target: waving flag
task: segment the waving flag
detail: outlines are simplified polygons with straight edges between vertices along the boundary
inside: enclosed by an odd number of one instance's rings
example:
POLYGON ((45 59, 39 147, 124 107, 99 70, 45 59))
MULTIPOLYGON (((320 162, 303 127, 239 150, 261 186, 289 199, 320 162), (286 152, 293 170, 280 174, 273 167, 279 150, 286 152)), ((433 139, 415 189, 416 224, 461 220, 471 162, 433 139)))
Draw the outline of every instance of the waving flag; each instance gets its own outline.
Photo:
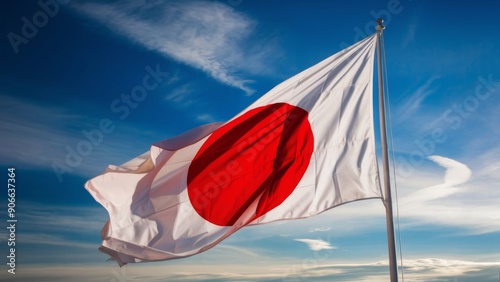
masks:
POLYGON ((107 209, 110 217, 101 234, 103 241, 100 250, 108 254, 120 264, 135 262, 163 260, 189 256, 205 251, 246 225, 259 224, 285 219, 303 218, 317 214, 343 203, 382 196, 378 176, 373 132, 372 99, 373 56, 376 39, 373 35, 281 83, 227 123, 202 126, 177 137, 154 144, 148 152, 119 167, 110 167, 107 172, 88 181, 85 186, 95 199, 107 209))

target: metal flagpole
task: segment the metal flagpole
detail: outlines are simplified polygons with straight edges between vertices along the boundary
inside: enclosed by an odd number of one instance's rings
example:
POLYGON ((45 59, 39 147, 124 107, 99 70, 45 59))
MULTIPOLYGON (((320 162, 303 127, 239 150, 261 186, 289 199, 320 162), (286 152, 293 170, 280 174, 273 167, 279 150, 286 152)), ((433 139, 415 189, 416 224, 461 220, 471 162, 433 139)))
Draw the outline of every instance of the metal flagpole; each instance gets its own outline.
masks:
POLYGON ((377 34, 377 52, 379 103, 380 134, 381 138, 384 182, 384 190, 385 194, 384 203, 386 210, 386 223, 388 242, 390 276, 390 282, 398 282, 396 252, 394 234, 392 203, 391 190, 390 185, 389 164, 387 144, 386 127, 385 108, 382 65, 381 46, 381 40, 382 32, 385 27, 381 18, 377 19, 378 26, 376 26, 377 34))

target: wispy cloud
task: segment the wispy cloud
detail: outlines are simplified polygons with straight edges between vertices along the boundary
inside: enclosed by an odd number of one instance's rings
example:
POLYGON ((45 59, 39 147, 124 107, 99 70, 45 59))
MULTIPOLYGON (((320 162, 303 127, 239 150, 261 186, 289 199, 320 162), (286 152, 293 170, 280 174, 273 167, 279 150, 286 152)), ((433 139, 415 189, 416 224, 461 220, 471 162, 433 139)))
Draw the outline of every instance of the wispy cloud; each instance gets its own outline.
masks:
MULTIPOLYGON (((64 108, 44 103, 16 98, 0 94, 1 103, 0 110, 0 130, 4 137, 0 141, 0 163, 8 165, 17 165, 27 168, 47 168, 52 169, 52 164, 56 161, 67 166, 65 159, 68 154, 68 146, 75 150, 79 142, 88 142, 87 137, 82 133, 83 129, 88 132, 97 129, 103 117, 87 116, 70 108, 64 108)), ((79 165, 70 168, 72 173, 87 176, 91 176, 101 171, 110 163, 121 163, 131 158, 130 153, 136 151, 135 146, 141 142, 140 138, 136 140, 136 145, 122 141, 134 131, 135 136, 149 136, 146 133, 112 119, 112 124, 116 129, 108 134, 103 134, 101 142, 93 145, 90 154, 83 156, 79 165)), ((145 142, 144 149, 147 150, 149 143, 145 142)))
POLYGON ((0 154, 2 163, 11 165, 16 164, 22 164, 28 167, 47 166, 51 156, 61 156, 57 145, 73 142, 78 140, 68 137, 64 131, 64 127, 68 126, 73 122, 78 120, 78 116, 66 110, 47 105, 39 104, 19 99, 4 95, 0 95, 2 102, 0 109, 0 130, 4 138, 0 139, 0 154))
MULTIPOLYGON (((98 234, 102 228, 107 219, 107 214, 104 208, 96 207, 82 207, 46 206, 41 204, 29 203, 23 202, 24 209, 17 213, 25 225, 23 230, 25 233, 19 239, 26 243, 43 244, 44 240, 40 238, 54 238, 50 236, 63 236, 69 234, 77 234, 81 236, 91 234, 98 234)), ((1 231, 2 236, 6 236, 6 231, 1 231)), ((55 245, 60 243, 51 243, 55 245)), ((58 239, 64 238, 60 237, 58 239)))
POLYGON ((25 245, 28 244, 39 246, 42 245, 54 246, 63 247, 69 247, 74 250, 81 248, 87 249, 96 250, 99 244, 93 243, 83 243, 77 240, 66 239, 59 236, 44 234, 31 234, 23 234, 18 242, 25 245))
POLYGON ((453 260, 433 258, 427 258, 423 259, 410 260, 404 261, 405 269, 405 273, 410 277, 414 277, 415 281, 437 281, 445 277, 454 278, 458 281, 460 277, 477 281, 488 281, 492 278, 496 278, 496 271, 492 274, 488 275, 482 271, 489 269, 494 269, 500 267, 500 262, 479 262, 460 260, 453 260))
POLYGON ((417 111, 420 110, 420 107, 425 98, 426 98, 436 91, 431 88, 431 84, 438 78, 436 77, 431 77, 422 85, 417 88, 417 89, 413 91, 413 94, 408 98, 400 105, 398 107, 395 118, 398 123, 401 123, 405 121, 414 116, 417 111))
POLYGON ((407 196, 401 200, 401 205, 404 206, 410 205, 413 203, 417 203, 420 205, 427 201, 441 198, 453 194, 457 193, 457 188, 453 188, 453 186, 467 182, 471 176, 471 171, 466 165, 451 159, 436 155, 427 157, 442 167, 446 169, 443 183, 429 187, 421 189, 407 196))
POLYGON ((405 37, 403 38, 402 43, 403 48, 406 48, 407 46, 415 41, 415 37, 417 28, 417 24, 410 24, 408 27, 408 29, 405 37))
POLYGON ((216 120, 212 115, 208 114, 200 114, 196 116, 196 119, 203 122, 215 122, 216 120))
POLYGON ((167 94, 166 99, 169 101, 176 103, 176 105, 181 106, 187 106, 193 103, 194 101, 190 94, 194 93, 194 88, 189 84, 186 83, 174 89, 167 94))
MULTIPOLYGON (((94 261, 101 259, 104 261, 107 258, 97 251, 100 244, 100 231, 104 225, 108 217, 105 209, 98 207, 86 207, 47 205, 38 204, 24 201, 21 205, 24 208, 17 210, 17 216, 22 223, 22 227, 18 228, 19 235, 16 239, 16 244, 19 248, 20 255, 26 263, 34 262, 55 263, 60 263, 94 261)), ((7 230, 0 230, 0 239, 3 243, 8 237, 7 230)))
POLYGON ((320 239, 294 239, 295 241, 302 242, 308 245, 309 248, 314 251, 318 251, 328 249, 336 249, 336 247, 332 246, 330 243, 320 239))
MULTIPOLYGON (((500 199, 500 194, 497 189, 489 184, 499 171, 498 167, 489 168, 481 173, 481 177, 476 177, 466 165, 451 159, 438 156, 431 156, 430 159, 446 169, 443 179, 439 184, 430 186, 408 194, 401 199, 400 204, 401 217, 405 218, 413 224, 431 224, 443 226, 451 226, 463 228, 464 233, 480 234, 500 231, 500 222, 494 220, 494 216, 500 214, 500 208, 497 203, 500 199)), ((416 175, 413 180, 416 186, 420 181, 416 175)))
POLYGON ((29 231, 48 231, 60 234, 63 234, 77 232, 82 234, 99 233, 107 219, 107 212, 102 207, 77 207, 73 206, 69 207, 61 206, 46 206, 41 204, 27 203, 23 203, 24 210, 20 212, 25 223, 29 231), (86 228, 82 230, 82 226, 86 228))
POLYGON ((253 20, 220 1, 129 1, 122 1, 113 3, 91 2, 73 3, 77 10, 87 15, 103 24, 111 30, 149 49, 203 71, 222 83, 239 88, 249 94, 255 92, 247 85, 251 82, 237 76, 241 71, 250 71, 269 53, 265 47, 258 50, 248 47, 248 41, 256 24, 253 20), (252 63, 248 58, 257 61, 252 63))
POLYGON ((319 227, 315 228, 311 228, 310 227, 309 232, 324 232, 328 231, 332 229, 331 227, 319 227))
POLYGON ((259 254, 255 252, 250 250, 250 249, 238 247, 230 245, 224 244, 220 244, 222 245, 217 246, 218 250, 222 250, 228 252, 238 253, 243 254, 247 256, 255 257, 259 257, 259 254))

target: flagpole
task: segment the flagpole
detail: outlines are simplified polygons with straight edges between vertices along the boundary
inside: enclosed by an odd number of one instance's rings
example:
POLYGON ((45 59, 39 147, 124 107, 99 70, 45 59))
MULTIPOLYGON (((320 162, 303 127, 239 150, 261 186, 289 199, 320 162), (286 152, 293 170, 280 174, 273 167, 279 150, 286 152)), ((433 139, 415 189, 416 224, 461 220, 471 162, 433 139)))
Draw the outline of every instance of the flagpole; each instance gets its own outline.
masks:
POLYGON ((391 282, 398 282, 396 252, 394 234, 392 201, 390 185, 389 164, 387 144, 386 125, 385 108, 382 65, 381 44, 381 40, 382 32, 385 27, 381 18, 377 19, 377 20, 378 25, 376 26, 377 34, 377 44, 378 78, 379 102, 379 108, 380 130, 382 150, 383 173, 384 177, 384 187, 385 197, 383 201, 386 208, 386 223, 388 243, 389 258, 390 278, 391 282))

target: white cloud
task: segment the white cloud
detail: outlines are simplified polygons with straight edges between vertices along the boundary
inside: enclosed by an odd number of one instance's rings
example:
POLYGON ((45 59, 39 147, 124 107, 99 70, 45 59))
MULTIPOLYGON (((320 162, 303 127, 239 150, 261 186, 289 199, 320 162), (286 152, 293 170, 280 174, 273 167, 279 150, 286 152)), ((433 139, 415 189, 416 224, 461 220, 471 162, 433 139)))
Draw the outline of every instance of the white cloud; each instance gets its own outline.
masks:
POLYGON ((254 92, 248 85, 249 81, 237 76, 243 71, 254 71, 269 54, 267 44, 256 44, 256 46, 267 46, 254 50, 247 44, 256 23, 246 16, 220 1, 150 1, 146 2, 128 1, 123 1, 118 3, 101 3, 97 2, 73 3, 77 10, 103 24, 111 30, 145 47, 205 72, 215 79, 225 84, 239 88, 249 94, 254 92))
POLYGON ((465 165, 459 162, 452 159, 440 156, 434 155, 427 157, 431 160, 435 162, 442 167, 446 169, 444 180, 444 184, 451 186, 452 185, 456 185, 461 184, 467 182, 470 178, 472 173, 470 169, 465 165))
POLYGON ((315 228, 311 228, 310 227, 309 232, 324 232, 328 231, 332 229, 331 227, 319 227, 315 228))
MULTIPOLYGON (((498 169, 491 170, 487 168, 488 172, 482 172, 482 176, 479 178, 474 177, 467 166, 454 160, 438 156, 433 156, 429 158, 446 169, 443 182, 408 194, 400 199, 400 213, 402 218, 407 220, 410 224, 431 224, 443 226, 450 226, 462 228, 465 233, 480 234, 500 231, 500 222, 493 220, 496 215, 500 214, 500 206, 497 204, 500 199, 500 192, 494 187, 489 184, 498 172, 498 169)), ((417 187, 420 181, 417 176, 412 178, 417 187)))
MULTIPOLYGON (((22 281, 146 281, 150 282, 157 281, 280 281, 288 282, 297 281, 388 281, 388 270, 387 261, 379 261, 348 263, 309 259, 299 260, 278 260, 274 258, 269 258, 250 264, 243 264, 231 263, 227 264, 201 263, 196 264, 173 262, 166 262, 147 264, 128 265, 121 268, 109 263, 86 265, 24 265, 22 270, 15 276, 22 281)), ((434 258, 419 258, 404 261, 405 269, 405 279, 409 281, 493 281, 497 278, 500 262, 496 261, 484 262, 434 258)), ((10 281, 5 278, 0 277, 0 281, 10 281)))
POLYGON ((454 160, 447 158, 435 155, 427 157, 446 169, 443 183, 426 188, 421 189, 401 199, 401 204, 403 207, 412 203, 416 203, 420 206, 423 202, 441 198, 458 192, 456 188, 451 188, 455 185, 463 184, 468 181, 471 175, 470 169, 465 165, 454 160))
POLYGON ((337 249, 328 242, 318 239, 294 239, 295 241, 302 242, 308 245, 309 248, 314 251, 318 251, 328 249, 337 249))

